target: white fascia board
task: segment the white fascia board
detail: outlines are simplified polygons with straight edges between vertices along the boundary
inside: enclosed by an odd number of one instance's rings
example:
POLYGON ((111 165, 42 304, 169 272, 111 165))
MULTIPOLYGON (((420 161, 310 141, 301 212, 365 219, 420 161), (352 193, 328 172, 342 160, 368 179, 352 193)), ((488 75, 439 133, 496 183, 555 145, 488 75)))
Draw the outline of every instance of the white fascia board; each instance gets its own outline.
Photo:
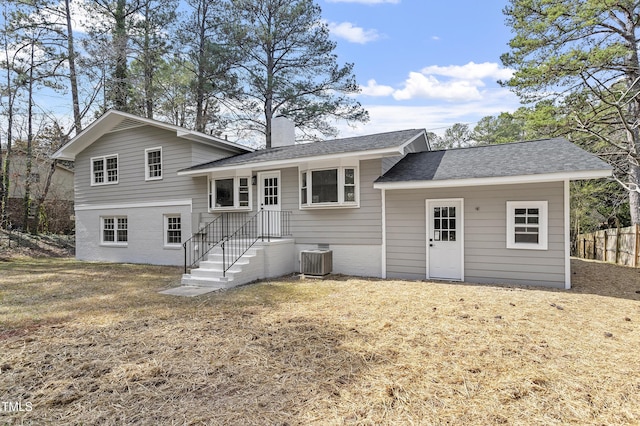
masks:
POLYGON ((613 174, 609 168, 603 170, 599 170, 568 172, 563 172, 533 175, 526 175, 499 177, 473 178, 440 180, 414 181, 394 182, 382 182, 374 183, 374 188, 391 190, 396 189, 417 189, 438 188, 457 187, 476 186, 499 185, 515 184, 538 183, 569 180, 595 179, 600 178, 609 177, 613 174))
POLYGON ((85 149, 103 135, 110 132, 112 129, 125 119, 129 119, 137 121, 143 125, 147 125, 162 129, 176 132, 177 137, 217 146, 232 152, 251 152, 253 149, 212 136, 201 133, 188 130, 178 126, 139 116, 115 110, 109 110, 72 139, 72 140, 50 156, 54 159, 68 160, 73 161, 76 155, 85 149))
POLYGON ((176 200, 158 201, 135 203, 106 204, 86 205, 76 205, 74 209, 76 211, 103 210, 112 209, 130 209, 137 208, 160 207, 183 206, 192 206, 192 199, 185 199, 183 200, 176 200))
POLYGON ((72 139, 66 144, 51 155, 51 159, 57 159, 74 161, 76 155, 85 149, 101 136, 108 132, 108 130, 116 125, 124 118, 124 114, 113 110, 108 111, 72 139))
POLYGON ((248 169, 253 171, 268 170, 279 168, 294 167, 304 163, 309 163, 319 161, 323 161, 340 160, 346 158, 356 158, 359 160, 366 160, 398 155, 402 155, 404 148, 396 147, 391 148, 332 154, 317 156, 303 157, 281 160, 276 160, 264 162, 254 162, 242 164, 236 164, 225 166, 189 171, 183 171, 177 172, 178 176, 203 176, 215 172, 236 171, 234 170, 248 169))
POLYGON ((418 133, 413 137, 408 140, 400 146, 400 152, 403 153, 406 147, 420 137, 423 136, 425 140, 427 146, 427 150, 430 150, 428 139, 426 135, 426 131, 422 129, 422 131, 418 133))

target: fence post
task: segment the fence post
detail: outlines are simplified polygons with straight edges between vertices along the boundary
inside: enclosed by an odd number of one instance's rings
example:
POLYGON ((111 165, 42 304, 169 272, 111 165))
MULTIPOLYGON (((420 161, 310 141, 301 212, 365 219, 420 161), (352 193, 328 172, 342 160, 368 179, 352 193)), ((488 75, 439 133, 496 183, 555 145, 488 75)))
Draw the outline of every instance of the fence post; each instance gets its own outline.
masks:
POLYGON ((619 227, 615 229, 616 235, 616 240, 615 259, 615 264, 619 264, 620 252, 620 229, 619 227))
POLYGON ((640 226, 636 223, 634 227, 635 229, 635 239, 633 251, 633 267, 636 268, 638 267, 638 246, 639 242, 638 241, 638 234, 640 230, 640 226))
POLYGON ((604 242, 603 257, 603 261, 607 261, 608 240, 608 234, 607 230, 604 230, 604 242))

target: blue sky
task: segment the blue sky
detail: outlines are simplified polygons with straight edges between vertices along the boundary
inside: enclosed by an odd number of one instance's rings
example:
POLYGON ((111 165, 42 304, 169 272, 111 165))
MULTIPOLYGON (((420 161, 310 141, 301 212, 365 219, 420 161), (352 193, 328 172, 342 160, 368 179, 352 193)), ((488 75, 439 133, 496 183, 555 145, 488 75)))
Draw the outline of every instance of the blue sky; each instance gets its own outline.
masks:
POLYGON ((439 134, 456 122, 467 123, 472 127, 480 118, 506 111, 512 112, 520 106, 518 98, 507 89, 501 88, 495 81, 510 77, 512 71, 501 66, 500 55, 508 51, 508 43, 512 35, 502 12, 508 0, 317 0, 338 46, 337 51, 340 63, 353 62, 355 75, 363 91, 357 98, 370 113, 371 119, 369 123, 352 127, 340 124, 340 136, 347 136, 411 128, 424 128, 439 134))
MULTIPOLYGON (((509 78, 511 71, 501 66, 500 56, 507 51, 511 34, 502 11, 509 0, 314 0, 321 6, 323 18, 331 30, 331 36, 337 43, 339 63, 354 62, 354 72, 363 91, 356 97, 370 113, 370 122, 353 126, 338 122, 339 136, 344 137, 413 128, 424 128, 439 134, 455 123, 468 123, 471 127, 483 117, 517 109, 520 105, 518 98, 508 90, 500 87, 495 81, 509 78)), ((58 103, 47 106, 62 116, 71 116, 71 106, 67 97, 43 91, 41 101, 58 103)))

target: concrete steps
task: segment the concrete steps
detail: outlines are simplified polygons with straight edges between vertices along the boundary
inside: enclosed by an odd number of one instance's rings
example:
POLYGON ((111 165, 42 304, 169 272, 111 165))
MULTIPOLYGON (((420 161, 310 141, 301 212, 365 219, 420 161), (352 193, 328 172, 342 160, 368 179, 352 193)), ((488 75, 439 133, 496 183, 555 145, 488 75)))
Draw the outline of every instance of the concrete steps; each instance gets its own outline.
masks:
MULTIPOLYGON (((229 288, 259 279, 262 266, 263 248, 255 246, 249 249, 231 268, 224 273, 222 249, 217 247, 207 256, 206 260, 200 262, 199 267, 191 270, 189 274, 183 274, 181 284, 186 285, 217 288, 218 289, 229 288)), ((227 249, 234 250, 233 245, 227 245, 227 249)))

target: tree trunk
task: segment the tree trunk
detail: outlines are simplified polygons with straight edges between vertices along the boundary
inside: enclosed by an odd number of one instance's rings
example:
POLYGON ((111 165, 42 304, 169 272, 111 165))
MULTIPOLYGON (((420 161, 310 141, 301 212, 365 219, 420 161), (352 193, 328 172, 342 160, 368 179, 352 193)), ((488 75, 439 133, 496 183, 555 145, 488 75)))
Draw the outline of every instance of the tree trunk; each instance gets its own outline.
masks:
POLYGON ((113 102, 116 109, 127 112, 128 83, 127 62, 127 50, 128 40, 126 24, 127 13, 126 10, 126 0, 117 0, 116 9, 114 13, 115 26, 113 39, 115 54, 114 85, 112 89, 113 102))
POLYGON ((24 190, 24 201, 23 224, 24 229, 28 232, 30 231, 29 220, 31 208, 31 183, 32 179, 33 143, 33 77, 35 65, 34 61, 35 45, 35 40, 31 39, 30 63, 28 89, 28 118, 27 143, 25 181, 24 190))
POLYGON ((208 9, 206 0, 202 0, 199 5, 199 24, 198 51, 198 64, 196 64, 197 68, 195 96, 196 100, 196 115, 195 130, 201 132, 205 132, 206 124, 206 118, 204 97, 205 87, 205 78, 206 44, 207 40, 206 35, 206 25, 208 9))
POLYGON ((49 191, 51 184, 53 175, 55 172, 57 165, 57 160, 52 160, 50 167, 48 171, 46 180, 44 188, 37 201, 37 213, 38 211, 36 222, 36 232, 43 231, 45 230, 41 228, 41 210, 43 210, 43 206, 49 191))
POLYGON ((68 57, 69 75, 72 97, 75 133, 77 134, 81 132, 82 128, 80 107, 78 91, 77 75, 75 65, 76 54, 74 48, 74 40, 69 0, 65 0, 65 14, 67 30, 67 41, 68 57))

